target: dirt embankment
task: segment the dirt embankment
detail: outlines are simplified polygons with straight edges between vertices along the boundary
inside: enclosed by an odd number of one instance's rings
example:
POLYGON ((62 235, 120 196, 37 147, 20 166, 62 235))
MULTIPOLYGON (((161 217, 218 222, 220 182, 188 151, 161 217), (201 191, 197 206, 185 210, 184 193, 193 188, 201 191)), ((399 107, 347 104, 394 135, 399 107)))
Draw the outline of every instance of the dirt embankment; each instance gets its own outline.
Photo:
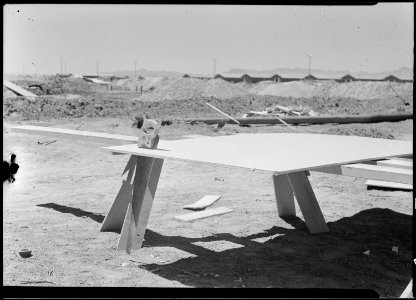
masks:
POLYGON ((33 101, 28 100, 23 97, 3 98, 3 118, 10 120, 31 120, 55 118, 106 117, 125 117, 129 114, 139 114, 148 111, 153 117, 162 118, 222 117, 221 115, 206 105, 208 101, 217 108, 233 116, 239 117, 251 110, 261 110, 277 104, 285 106, 302 106, 323 115, 355 115, 385 113, 413 112, 413 105, 404 105, 400 99, 395 98, 363 101, 351 98, 333 98, 326 100, 317 97, 297 99, 273 96, 249 95, 231 98, 225 100, 210 97, 152 102, 128 99, 124 100, 113 99, 110 95, 103 97, 76 95, 63 95, 59 96, 48 96, 40 97, 33 101))

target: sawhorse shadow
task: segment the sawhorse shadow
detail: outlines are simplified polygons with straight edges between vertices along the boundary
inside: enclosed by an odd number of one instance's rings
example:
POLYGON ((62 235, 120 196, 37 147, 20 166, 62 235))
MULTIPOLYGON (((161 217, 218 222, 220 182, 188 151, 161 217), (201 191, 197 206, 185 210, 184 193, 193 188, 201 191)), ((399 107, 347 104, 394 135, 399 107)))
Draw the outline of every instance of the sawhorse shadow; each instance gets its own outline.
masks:
POLYGON ((36 206, 43 207, 53 209, 59 212, 64 213, 69 213, 77 217, 87 217, 99 223, 102 223, 105 217, 103 215, 90 212, 82 210, 82 209, 70 207, 53 203, 47 203, 45 204, 39 204, 36 206))
POLYGON ((290 229, 275 227, 249 236, 241 237, 228 233, 223 233, 201 238, 190 238, 178 236, 165 236, 151 230, 146 231, 144 247, 174 247, 193 255, 167 264, 159 263, 144 264, 139 266, 167 279, 178 281, 188 286, 201 287, 265 287, 288 288, 325 288, 372 289, 387 297, 398 297, 412 276, 412 216, 398 213, 388 209, 375 209, 364 210, 353 216, 328 223, 330 232, 314 235, 310 234, 302 220, 298 218, 287 219, 296 229, 290 229), (236 244, 240 247, 217 252, 204 247, 203 243, 224 242, 236 244), (392 246, 398 247, 399 253, 392 251, 392 246), (258 240, 264 238, 269 240, 262 242, 258 240), (363 254, 369 249, 370 255, 363 254))

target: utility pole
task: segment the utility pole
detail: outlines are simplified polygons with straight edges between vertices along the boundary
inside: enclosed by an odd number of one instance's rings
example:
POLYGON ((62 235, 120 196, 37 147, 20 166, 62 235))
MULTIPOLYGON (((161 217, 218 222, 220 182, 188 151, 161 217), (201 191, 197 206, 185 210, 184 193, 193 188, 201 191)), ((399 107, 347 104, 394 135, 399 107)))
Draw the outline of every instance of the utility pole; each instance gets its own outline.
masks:
POLYGON ((99 61, 97 61, 96 70, 96 74, 98 77, 99 73, 99 61))
POLYGON ((213 77, 215 77, 216 73, 216 59, 214 59, 214 68, 213 77))
POLYGON ((311 75, 311 70, 310 72, 311 68, 311 56, 307 54, 309 61, 309 68, 308 75, 311 75))
POLYGON ((137 77, 137 70, 136 72, 137 68, 137 62, 135 59, 134 64, 135 65, 134 72, 134 76, 137 77))
POLYGON ((65 60, 64 65, 64 73, 67 74, 67 69, 66 66, 67 68, 67 63, 65 60))
POLYGON ((62 56, 60 56, 60 73, 62 76, 62 56))

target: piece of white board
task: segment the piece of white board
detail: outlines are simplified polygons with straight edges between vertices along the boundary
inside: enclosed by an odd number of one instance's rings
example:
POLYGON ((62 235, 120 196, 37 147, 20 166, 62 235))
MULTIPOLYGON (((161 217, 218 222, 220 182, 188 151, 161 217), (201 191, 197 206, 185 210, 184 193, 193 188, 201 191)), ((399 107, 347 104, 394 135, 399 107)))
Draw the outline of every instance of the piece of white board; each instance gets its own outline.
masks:
POLYGON ((191 213, 183 215, 177 216, 174 218, 184 221, 192 221, 192 220, 204 218, 213 216, 220 215, 231 212, 234 210, 229 208, 223 207, 217 207, 219 208, 210 209, 191 213))
POLYGON ((27 97, 31 97, 35 98, 38 97, 37 95, 28 91, 13 83, 9 81, 5 80, 3 80, 3 86, 11 90, 17 94, 21 96, 27 97))
POLYGON ((202 210, 210 206, 221 198, 221 195, 206 195, 195 203, 183 206, 184 209, 195 210, 202 210))
POLYGON ((375 180, 367 180, 365 184, 369 187, 373 187, 371 186, 378 187, 394 189, 409 190, 413 190, 413 186, 412 184, 408 184, 392 182, 387 181, 375 180))
POLYGON ((377 165, 382 166, 391 167, 395 167, 400 168, 413 170, 413 161, 408 161, 393 159, 388 159, 390 160, 385 160, 377 161, 377 165))
POLYGON ((389 167, 359 163, 355 164, 348 164, 344 165, 332 166, 316 169, 313 171, 349 176, 377 180, 394 182, 408 184, 413 184, 413 170, 399 168, 393 167, 389 167))
POLYGON ((104 147, 103 151, 118 152, 134 155, 189 161, 259 170, 274 172, 278 174, 282 174, 306 170, 310 170, 314 168, 383 159, 398 156, 405 156, 412 155, 413 147, 412 142, 351 136, 344 136, 313 134, 289 133, 268 133, 260 134, 241 134, 226 136, 177 140, 165 145, 159 144, 158 149, 149 149, 137 148, 135 144, 119 146, 104 147))

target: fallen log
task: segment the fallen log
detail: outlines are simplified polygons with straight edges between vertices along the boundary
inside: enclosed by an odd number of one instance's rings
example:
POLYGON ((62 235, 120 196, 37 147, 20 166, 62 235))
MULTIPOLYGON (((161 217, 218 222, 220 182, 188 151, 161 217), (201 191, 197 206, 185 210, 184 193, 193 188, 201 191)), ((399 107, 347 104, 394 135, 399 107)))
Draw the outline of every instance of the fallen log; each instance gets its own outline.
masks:
MULTIPOLYGON (((409 119, 413 119, 413 113, 400 113, 398 114, 387 114, 369 115, 347 116, 301 116, 281 117, 280 119, 289 124, 295 125, 304 124, 319 124, 334 123, 338 124, 361 123, 395 122, 401 121, 409 119)), ((192 124, 201 123, 209 124, 228 123, 234 124, 236 123, 229 119, 211 118, 192 119, 188 118, 187 119, 175 120, 163 120, 161 125, 168 125, 179 121, 192 124)), ((265 125, 270 124, 283 124, 279 119, 263 117, 250 117, 248 118, 243 118, 235 119, 242 125, 250 125, 261 124, 265 125)))

